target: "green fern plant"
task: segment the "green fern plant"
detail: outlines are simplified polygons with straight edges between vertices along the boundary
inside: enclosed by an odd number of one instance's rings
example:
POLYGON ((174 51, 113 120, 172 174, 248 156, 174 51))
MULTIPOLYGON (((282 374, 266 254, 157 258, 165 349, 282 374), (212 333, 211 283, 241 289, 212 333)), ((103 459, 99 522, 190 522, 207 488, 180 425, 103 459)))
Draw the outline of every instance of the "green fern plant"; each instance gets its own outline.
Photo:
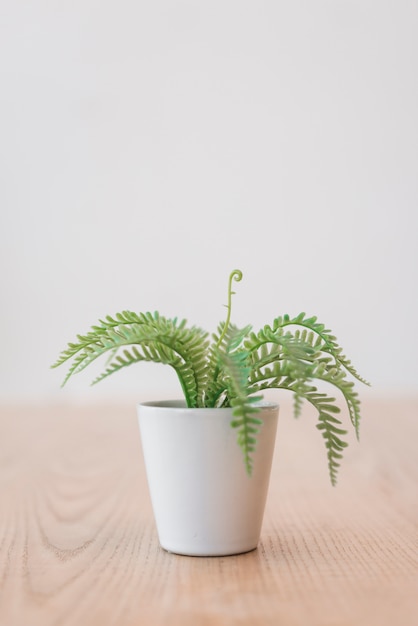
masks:
POLYGON ((260 421, 257 417, 257 403, 266 389, 282 389, 292 391, 294 398, 294 413, 296 417, 301 413, 303 401, 309 402, 317 411, 319 428, 325 441, 331 483, 335 486, 340 462, 347 443, 343 438, 347 434, 338 416, 340 409, 334 396, 318 389, 318 384, 326 383, 339 391, 345 402, 350 420, 358 438, 360 419, 360 403, 352 378, 367 384, 343 353, 334 335, 313 317, 309 317, 302 313, 294 317, 283 315, 255 333, 250 326, 240 329, 231 323, 232 282, 242 280, 242 272, 236 269, 229 275, 227 314, 226 321, 219 324, 217 332, 210 339, 208 333, 195 326, 188 326, 186 320, 168 319, 157 312, 138 313, 123 311, 113 317, 107 316, 64 350, 52 367, 72 362, 62 385, 73 375, 80 372, 99 357, 109 352, 110 357, 103 373, 92 382, 94 384, 132 364, 147 361, 170 365, 176 372, 188 407, 233 407, 232 427, 237 429, 238 443, 242 449, 247 472, 252 473, 252 454, 255 448, 260 421))

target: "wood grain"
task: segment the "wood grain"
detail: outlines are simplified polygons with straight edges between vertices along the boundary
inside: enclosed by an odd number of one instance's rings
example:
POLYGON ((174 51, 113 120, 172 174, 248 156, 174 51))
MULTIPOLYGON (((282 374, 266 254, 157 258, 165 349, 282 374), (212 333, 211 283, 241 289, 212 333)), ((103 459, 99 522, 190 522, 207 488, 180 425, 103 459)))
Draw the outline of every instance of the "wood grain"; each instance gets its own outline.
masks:
POLYGON ((272 478, 260 548, 241 556, 218 558, 181 557, 164 552, 158 545, 145 478, 134 406, 85 407, 73 406, 2 407, 0 422, 0 626, 181 626, 249 625, 254 626, 416 626, 418 622, 418 491, 418 398, 387 400, 371 397, 365 401, 361 446, 351 441, 336 489, 329 486, 322 441, 313 424, 309 411, 298 421, 292 420, 289 405, 282 405, 272 478))

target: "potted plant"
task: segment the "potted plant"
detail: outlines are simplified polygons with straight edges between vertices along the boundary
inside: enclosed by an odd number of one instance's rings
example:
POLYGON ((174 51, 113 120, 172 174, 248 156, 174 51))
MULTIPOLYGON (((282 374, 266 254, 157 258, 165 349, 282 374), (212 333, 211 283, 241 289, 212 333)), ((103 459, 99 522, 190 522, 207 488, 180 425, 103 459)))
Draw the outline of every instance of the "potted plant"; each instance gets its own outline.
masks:
POLYGON ((65 349, 52 368, 70 361, 71 365, 63 384, 73 375, 81 371, 103 354, 110 353, 110 358, 103 372, 93 384, 135 363, 149 361, 170 365, 177 373, 183 393, 183 400, 143 403, 138 406, 139 423, 148 481, 160 543, 168 551, 192 555, 218 555, 235 554, 253 549, 258 545, 268 485, 278 417, 278 405, 264 402, 262 392, 271 389, 283 389, 293 392, 295 417, 299 415, 304 400, 314 406, 318 415, 317 427, 324 437, 331 483, 336 485, 337 473, 346 443, 336 399, 317 387, 325 383, 338 390, 345 402, 351 423, 358 436, 360 417, 360 403, 352 378, 365 383, 343 353, 335 338, 315 317, 282 315, 255 333, 250 326, 239 328, 231 323, 232 282, 242 280, 242 271, 235 270, 229 275, 227 316, 212 336, 198 327, 188 326, 186 320, 169 319, 157 313, 137 313, 126 311, 105 318, 65 349))

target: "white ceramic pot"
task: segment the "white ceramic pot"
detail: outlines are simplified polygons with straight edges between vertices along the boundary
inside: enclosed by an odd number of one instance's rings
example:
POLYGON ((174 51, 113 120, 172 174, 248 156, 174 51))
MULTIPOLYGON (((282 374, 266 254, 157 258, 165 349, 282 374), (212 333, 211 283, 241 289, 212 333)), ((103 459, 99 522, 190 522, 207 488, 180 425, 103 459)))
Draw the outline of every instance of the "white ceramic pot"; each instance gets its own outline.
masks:
POLYGON ((237 431, 231 427, 232 409, 224 408, 186 408, 183 401, 144 402, 138 406, 139 424, 148 482, 160 544, 167 550, 178 554, 202 556, 216 556, 243 553, 256 548, 259 540, 269 480, 277 426, 279 406, 275 404, 262 403, 260 412, 256 415, 262 420, 257 438, 252 477, 246 473, 242 451, 237 443, 237 431))

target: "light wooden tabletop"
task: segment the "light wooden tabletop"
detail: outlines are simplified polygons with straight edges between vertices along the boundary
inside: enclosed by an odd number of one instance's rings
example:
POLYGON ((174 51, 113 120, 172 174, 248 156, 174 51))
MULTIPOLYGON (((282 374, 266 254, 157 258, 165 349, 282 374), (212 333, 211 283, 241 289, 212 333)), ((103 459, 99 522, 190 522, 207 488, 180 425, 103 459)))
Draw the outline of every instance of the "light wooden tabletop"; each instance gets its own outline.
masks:
POLYGON ((416 626, 418 622, 418 497, 418 399, 386 400, 370 397, 364 402, 361 444, 350 442, 336 489, 329 485, 322 441, 309 409, 297 422, 292 418, 289 404, 281 404, 276 452, 261 542, 257 550, 240 556, 217 558, 181 557, 164 552, 158 545, 145 478, 134 406, 87 407, 83 405, 2 407, 0 422, 0 626, 223 626, 416 626))

